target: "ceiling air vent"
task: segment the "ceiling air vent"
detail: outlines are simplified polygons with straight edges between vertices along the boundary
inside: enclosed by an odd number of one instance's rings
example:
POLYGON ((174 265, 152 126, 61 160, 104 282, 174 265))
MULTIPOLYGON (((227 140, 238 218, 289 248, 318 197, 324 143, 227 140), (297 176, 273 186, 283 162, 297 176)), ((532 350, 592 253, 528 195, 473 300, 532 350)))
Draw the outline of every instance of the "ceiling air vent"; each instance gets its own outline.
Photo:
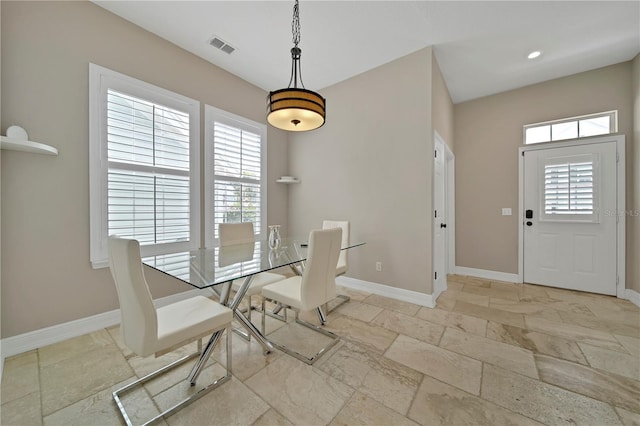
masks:
POLYGON ((228 54, 231 54, 234 50, 235 52, 235 48, 228 44, 224 41, 216 36, 214 36, 209 42, 210 45, 228 54))

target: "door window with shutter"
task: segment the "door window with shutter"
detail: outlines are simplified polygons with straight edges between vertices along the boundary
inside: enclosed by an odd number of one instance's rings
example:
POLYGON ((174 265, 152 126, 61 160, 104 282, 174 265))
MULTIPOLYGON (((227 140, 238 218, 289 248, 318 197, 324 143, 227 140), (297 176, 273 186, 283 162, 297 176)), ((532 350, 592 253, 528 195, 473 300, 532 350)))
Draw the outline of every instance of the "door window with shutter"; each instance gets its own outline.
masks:
POLYGON ((568 157, 559 157, 546 159, 542 164, 541 176, 543 180, 541 195, 541 214, 540 221, 565 221, 598 222, 598 203, 597 182, 598 164, 597 153, 568 157))
POLYGON ((252 222, 257 239, 264 237, 266 209, 265 157, 266 135, 266 126, 207 105, 205 109, 205 137, 206 141, 205 152, 206 187, 205 192, 205 231, 207 235, 207 246, 214 246, 218 240, 218 224, 224 223, 252 222))
POLYGON ((107 237, 112 235, 139 240, 143 256, 190 249, 199 247, 199 134, 199 102, 92 64, 90 68, 91 134, 90 150, 91 178, 91 260, 95 268, 105 265, 107 258, 106 245, 107 237))

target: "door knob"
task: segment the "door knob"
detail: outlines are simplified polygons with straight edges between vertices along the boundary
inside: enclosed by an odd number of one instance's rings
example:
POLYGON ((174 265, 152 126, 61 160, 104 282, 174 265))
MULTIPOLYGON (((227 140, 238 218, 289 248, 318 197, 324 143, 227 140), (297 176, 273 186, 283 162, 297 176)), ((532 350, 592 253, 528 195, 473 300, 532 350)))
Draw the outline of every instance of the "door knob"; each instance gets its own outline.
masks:
POLYGON ((526 224, 527 226, 531 226, 534 224, 530 221, 527 221, 526 224))
POLYGON ((444 223, 441 223, 440 226, 441 228, 445 228, 448 226, 444 223))

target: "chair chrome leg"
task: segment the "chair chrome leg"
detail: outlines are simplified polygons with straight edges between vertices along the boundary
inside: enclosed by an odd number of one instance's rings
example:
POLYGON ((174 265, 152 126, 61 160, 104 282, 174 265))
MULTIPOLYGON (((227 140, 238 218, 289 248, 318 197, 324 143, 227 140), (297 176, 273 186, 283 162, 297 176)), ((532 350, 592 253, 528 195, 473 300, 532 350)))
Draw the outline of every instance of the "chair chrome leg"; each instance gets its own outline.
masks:
POLYGON ((340 302, 338 303, 330 309, 327 309, 327 313, 330 313, 337 308, 345 303, 350 301, 350 296, 340 294, 336 296, 336 299, 340 299, 340 302))
POLYGON ((213 349, 216 345, 222 334, 222 329, 214 333, 205 347, 204 352, 201 354, 200 358, 193 367, 188 377, 188 379, 193 387, 196 383, 196 381, 206 362, 210 356, 213 349))
MULTIPOLYGON (((304 362, 309 365, 313 365, 320 357, 339 342, 340 337, 337 335, 320 327, 300 319, 299 318, 299 310, 294 309, 295 322, 306 327, 332 338, 332 341, 322 348, 314 355, 310 358, 284 345, 282 345, 274 341, 270 341, 272 345, 286 353, 304 362)), ((322 324, 326 323, 326 318, 322 310, 319 306, 316 310, 320 318, 322 324)), ((263 327, 262 331, 265 336, 264 321, 266 313, 264 306, 266 298, 263 297, 262 305, 263 309, 263 327)), ((285 319, 286 317, 287 308, 285 305, 285 319)))
POLYGON ((282 304, 278 302, 274 308, 272 312, 273 314, 277 314, 283 309, 283 305, 282 304))
POLYGON ((332 341, 322 348, 315 354, 310 357, 310 358, 305 355, 298 352, 291 348, 273 341, 272 344, 282 351, 309 365, 313 365, 319 358, 333 347, 340 341, 340 337, 315 325, 299 319, 296 319, 296 323, 318 332, 333 339, 332 341))
MULTIPOLYGON (((155 423, 173 414, 182 408, 190 404, 198 399, 231 379, 232 374, 231 370, 232 366, 231 361, 231 329, 230 325, 225 328, 227 339, 226 374, 209 385, 191 395, 144 423, 143 426, 150 425, 155 423)), ((168 365, 145 376, 117 390, 112 393, 113 398, 125 422, 128 426, 132 426, 132 422, 124 407, 121 396, 135 388, 160 375, 181 365, 199 355, 202 357, 202 353, 196 352, 185 356, 173 362, 168 365)), ((222 329, 216 333, 223 333, 222 329)))
POLYGON ((231 376, 232 368, 232 344, 231 325, 229 325, 226 329, 226 366, 227 376, 231 376))
POLYGON ((320 324, 323 325, 326 323, 326 317, 321 307, 317 307, 316 310, 317 314, 319 318, 320 324))
POLYGON ((265 298, 263 296, 262 301, 261 307, 262 309, 262 315, 261 330, 263 335, 266 336, 265 330, 266 314, 265 302, 265 298))
POLYGON ((279 302, 277 302, 276 305, 272 311, 267 311, 266 314, 267 315, 273 318, 277 319, 281 321, 286 321, 284 316, 278 313, 285 307, 279 302))
MULTIPOLYGON (((247 296, 248 300, 248 319, 250 323, 252 319, 252 301, 251 296, 247 296)), ((248 333, 248 339, 247 339, 250 343, 251 339, 251 335, 252 334, 248 333)))

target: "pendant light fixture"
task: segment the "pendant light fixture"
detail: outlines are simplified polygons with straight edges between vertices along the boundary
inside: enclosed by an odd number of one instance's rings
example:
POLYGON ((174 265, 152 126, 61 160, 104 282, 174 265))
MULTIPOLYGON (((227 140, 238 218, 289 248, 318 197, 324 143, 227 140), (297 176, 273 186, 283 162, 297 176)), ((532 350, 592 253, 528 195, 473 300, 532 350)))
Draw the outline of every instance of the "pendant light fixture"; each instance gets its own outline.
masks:
POLYGON ((325 121, 325 112, 326 100, 318 93, 305 89, 302 80, 300 62, 301 50, 298 46, 300 39, 299 1, 295 0, 293 11, 292 33, 294 46, 291 50, 292 60, 291 78, 287 88, 270 92, 268 97, 267 120, 272 126, 288 131, 308 131, 321 127, 325 121), (300 82, 301 88, 297 87, 300 82))

